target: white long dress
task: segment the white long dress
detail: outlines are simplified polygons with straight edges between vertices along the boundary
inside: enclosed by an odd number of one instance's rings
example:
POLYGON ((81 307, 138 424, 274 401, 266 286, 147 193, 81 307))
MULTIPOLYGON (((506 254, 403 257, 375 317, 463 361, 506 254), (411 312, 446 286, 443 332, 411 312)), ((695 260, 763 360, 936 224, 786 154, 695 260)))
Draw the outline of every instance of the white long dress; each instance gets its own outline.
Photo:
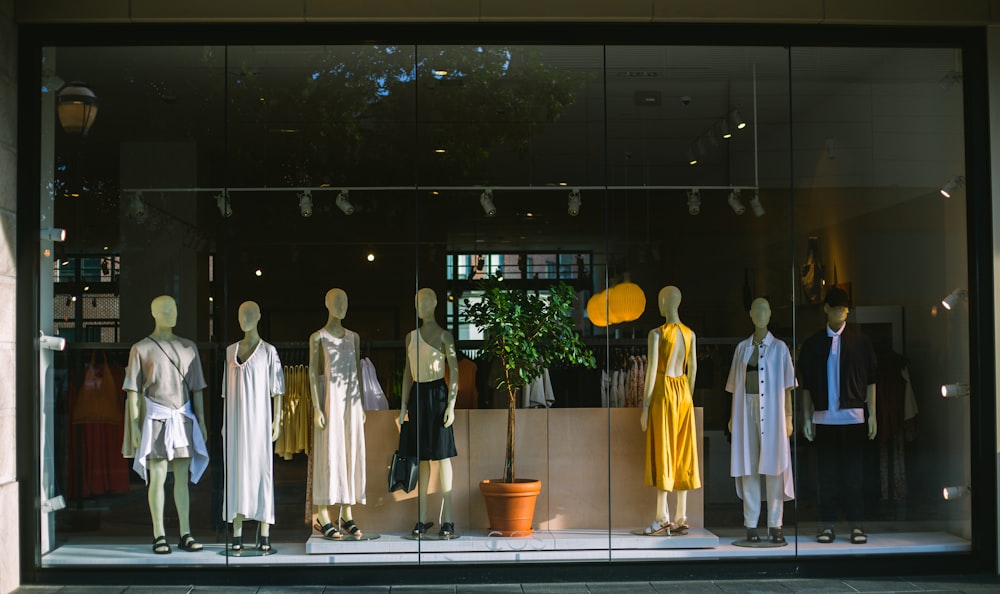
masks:
POLYGON ((228 345, 226 353, 226 367, 221 391, 225 402, 225 415, 223 429, 223 445, 226 474, 225 504, 222 518, 229 523, 240 513, 246 518, 270 524, 274 524, 273 463, 271 435, 272 417, 272 397, 285 391, 284 375, 276 347, 261 340, 248 358, 241 363, 237 358, 238 343, 228 345))
POLYGON ((355 347, 356 333, 345 329, 345 336, 338 339, 322 328, 319 332, 322 344, 321 355, 326 359, 319 363, 324 371, 322 382, 326 392, 319 394, 320 406, 326 418, 326 429, 314 429, 313 466, 313 505, 356 504, 366 502, 366 456, 364 432, 364 413, 358 363, 359 359, 355 347))

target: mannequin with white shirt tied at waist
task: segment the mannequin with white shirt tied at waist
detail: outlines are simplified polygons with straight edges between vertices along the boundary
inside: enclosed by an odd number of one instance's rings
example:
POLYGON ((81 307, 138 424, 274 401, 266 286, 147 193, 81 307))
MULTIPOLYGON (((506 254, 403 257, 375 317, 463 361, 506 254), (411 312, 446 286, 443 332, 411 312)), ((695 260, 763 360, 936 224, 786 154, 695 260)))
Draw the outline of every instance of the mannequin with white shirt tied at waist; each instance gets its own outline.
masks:
POLYGON ((412 531, 412 536, 419 538, 424 536, 434 522, 427 522, 426 499, 429 485, 430 467, 432 460, 437 464, 443 501, 442 520, 439 537, 453 539, 456 535, 452 518, 451 501, 453 478, 451 458, 457 456, 452 425, 455 418, 454 408, 458 392, 459 374, 457 353, 452 335, 438 324, 435 318, 436 293, 428 288, 420 288, 415 297, 415 304, 420 326, 408 334, 405 341, 406 349, 407 369, 403 374, 401 406, 399 422, 402 426, 410 410, 409 422, 417 424, 417 452, 407 452, 407 456, 419 458, 418 507, 418 520, 412 531), (446 366, 448 378, 445 382, 446 366))
POLYGON ((646 436, 645 484, 657 488, 656 515, 651 525, 643 530, 643 534, 650 536, 669 536, 686 534, 690 527, 687 523, 687 490, 701 488, 693 398, 693 391, 697 370, 695 333, 680 321, 678 310, 682 297, 680 290, 673 285, 661 288, 658 297, 659 310, 666 323, 649 331, 647 349, 647 371, 640 425, 646 436), (671 521, 668 500, 669 492, 677 492, 677 502, 674 517, 671 521))
POLYGON ((173 496, 178 516, 180 532, 179 548, 190 553, 204 548, 191 534, 189 518, 190 506, 187 480, 196 484, 208 466, 208 453, 205 442, 206 430, 203 399, 206 384, 196 345, 190 340, 176 336, 173 332, 177 319, 177 307, 173 297, 162 295, 152 300, 151 313, 156 323, 152 333, 131 347, 123 387, 127 395, 125 439, 123 455, 134 458, 133 469, 146 480, 148 487, 148 500, 154 536, 153 553, 169 554, 171 549, 165 537, 164 518, 165 493, 164 487, 168 471, 174 471, 173 496))

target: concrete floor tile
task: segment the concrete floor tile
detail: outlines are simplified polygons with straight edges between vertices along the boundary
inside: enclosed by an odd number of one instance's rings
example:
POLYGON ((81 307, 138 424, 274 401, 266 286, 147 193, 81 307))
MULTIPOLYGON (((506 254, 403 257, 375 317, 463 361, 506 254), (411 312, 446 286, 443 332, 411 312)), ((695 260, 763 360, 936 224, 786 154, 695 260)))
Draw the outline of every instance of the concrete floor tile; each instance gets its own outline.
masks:
POLYGON ((785 579, 779 580, 781 584, 791 592, 802 593, 814 592, 823 593, 856 593, 855 589, 846 584, 840 579, 804 579, 785 579))
POLYGON ((712 581, 664 581, 662 582, 651 582, 652 589, 659 594, 676 594, 681 592, 695 594, 718 594, 724 591, 712 581))
POLYGON ((720 580, 715 582, 718 587, 724 592, 736 594, 779 593, 786 593, 790 591, 778 580, 720 580))
POLYGON ((522 594, 523 590, 520 584, 465 584, 456 586, 456 594, 478 593, 499 594, 522 594))
POLYGON ((599 583, 590 583, 586 584, 590 593, 611 594, 654 594, 657 592, 649 582, 633 582, 611 583, 599 583))
POLYGON ((588 593, 589 590, 586 583, 542 583, 538 584, 521 584, 524 594, 575 594, 588 593))
POLYGON ((922 588, 898 577, 891 577, 891 578, 849 579, 844 579, 843 582, 861 593, 881 593, 922 592, 922 588))

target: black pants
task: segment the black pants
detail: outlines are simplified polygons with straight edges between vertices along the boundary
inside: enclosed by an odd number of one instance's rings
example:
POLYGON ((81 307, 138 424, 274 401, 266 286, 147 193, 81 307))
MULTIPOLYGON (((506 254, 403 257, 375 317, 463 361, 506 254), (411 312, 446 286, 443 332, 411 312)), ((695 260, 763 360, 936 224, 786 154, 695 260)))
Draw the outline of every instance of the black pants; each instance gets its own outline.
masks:
POLYGON ((867 437, 867 423, 847 425, 814 425, 814 439, 817 449, 819 484, 818 494, 820 523, 824 527, 833 526, 838 516, 838 508, 843 511, 846 518, 851 527, 861 527, 864 517, 863 483, 864 479, 864 448, 867 437))

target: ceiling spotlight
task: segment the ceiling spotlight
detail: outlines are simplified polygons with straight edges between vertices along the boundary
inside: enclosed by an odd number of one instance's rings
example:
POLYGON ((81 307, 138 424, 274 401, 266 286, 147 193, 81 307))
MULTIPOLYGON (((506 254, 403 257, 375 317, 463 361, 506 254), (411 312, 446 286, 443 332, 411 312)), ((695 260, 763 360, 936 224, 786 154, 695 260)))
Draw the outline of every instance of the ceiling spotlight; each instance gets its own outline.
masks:
POLYGON ((728 120, 725 118, 719 121, 719 132, 720 136, 724 139, 732 139, 732 132, 728 120))
POLYGON ((495 216, 496 212, 496 208, 493 199, 492 189, 485 189, 481 194, 479 200, 485 214, 489 217, 495 216))
POLYGON ((943 307, 948 310, 952 310, 962 302, 966 300, 968 296, 967 291, 961 288, 957 288, 941 301, 943 307))
POLYGON ((751 208, 755 216, 760 217, 765 214, 765 210, 760 202, 759 191, 755 189, 753 196, 749 202, 751 208))
POLYGON ((738 109, 734 107, 729 114, 729 121, 732 126, 739 130, 744 129, 747 125, 741 114, 739 113, 738 109))
POLYGON ((232 209, 229 195, 227 191, 225 191, 215 196, 216 204, 221 216, 228 218, 232 216, 232 209))
POLYGON ((689 148, 687 152, 687 156, 688 164, 692 166, 698 164, 698 159, 695 154, 693 149, 689 148))
POLYGON ((579 213, 581 205, 581 197, 579 189, 573 189, 569 194, 567 207, 567 211, 570 216, 577 216, 579 213))
POLYGON ((311 194, 311 190, 307 189, 298 194, 299 200, 300 215, 307 218, 312 216, 313 212, 313 203, 311 194))
POLYGON ((41 229, 41 239, 54 242, 60 242, 65 241, 66 235, 65 229, 59 228, 51 228, 41 229))
POLYGON ((741 189, 733 189, 729 194, 728 199, 728 203, 736 215, 743 215, 746 209, 741 199, 741 189))
POLYGON ((374 262, 376 258, 374 252, 369 252, 366 257, 367 261, 370 262, 374 262))
POLYGON ((503 268, 498 266, 495 271, 495 275, 497 280, 500 281, 504 281, 503 268))
POLYGON ((342 189, 338 194, 336 200, 336 206, 346 215, 352 215, 355 209, 349 199, 349 191, 346 189, 342 189))
POLYGON ((687 205, 689 214, 693 216, 700 214, 701 201, 699 188, 694 188, 687 192, 687 205))
POLYGON ((963 383, 956 383, 952 384, 945 384, 941 386, 941 395, 945 398, 960 397, 969 396, 971 392, 969 384, 963 383))
POLYGON ((145 219, 147 213, 146 206, 143 200, 142 192, 135 192, 131 205, 132 214, 139 222, 145 219))
POLYGON ((944 487, 942 491, 943 498, 946 500, 953 500, 961 498, 971 494, 971 487, 962 485, 964 486, 956 486, 944 487))
POLYGON ((940 190, 941 195, 946 198, 950 198, 954 192, 961 188, 965 184, 965 179, 961 176, 955 176, 950 180, 940 190))

